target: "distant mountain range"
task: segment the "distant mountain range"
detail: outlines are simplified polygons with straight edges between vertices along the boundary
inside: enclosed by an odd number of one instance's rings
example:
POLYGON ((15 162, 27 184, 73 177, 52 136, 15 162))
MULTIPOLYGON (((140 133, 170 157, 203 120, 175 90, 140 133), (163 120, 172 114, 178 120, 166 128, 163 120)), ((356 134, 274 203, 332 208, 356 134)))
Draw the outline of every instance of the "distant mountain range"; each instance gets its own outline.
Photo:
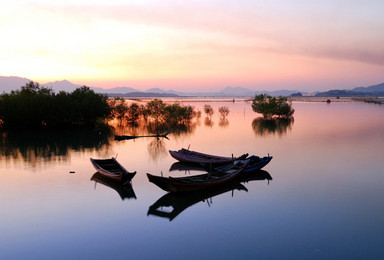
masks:
POLYGON ((384 83, 381 84, 375 85, 374 85, 367 87, 359 87, 349 90, 332 90, 324 92, 320 92, 315 95, 318 96, 324 97, 329 96, 383 96, 384 94, 384 83))
MULTIPOLYGON (((252 97, 257 94, 265 93, 274 96, 289 96, 300 91, 296 90, 260 91, 258 91, 241 87, 227 87, 219 91, 213 92, 185 92, 170 90, 165 90, 158 88, 152 88, 145 91, 141 91, 130 87, 117 87, 109 89, 90 87, 93 90, 98 93, 103 93, 112 96, 137 97, 218 97, 252 97)), ((377 95, 384 95, 384 83, 381 84, 367 87, 360 87, 349 90, 332 90, 325 92, 316 92, 315 96, 354 96, 377 95)), ((20 77, 8 77, 0 76, 0 93, 19 89, 31 80, 20 77)), ((50 82, 40 85, 46 87, 51 88, 56 92, 62 91, 71 92, 77 88, 83 86, 81 85, 74 84, 66 80, 50 82)), ((300 92, 307 95, 309 93, 300 92)))

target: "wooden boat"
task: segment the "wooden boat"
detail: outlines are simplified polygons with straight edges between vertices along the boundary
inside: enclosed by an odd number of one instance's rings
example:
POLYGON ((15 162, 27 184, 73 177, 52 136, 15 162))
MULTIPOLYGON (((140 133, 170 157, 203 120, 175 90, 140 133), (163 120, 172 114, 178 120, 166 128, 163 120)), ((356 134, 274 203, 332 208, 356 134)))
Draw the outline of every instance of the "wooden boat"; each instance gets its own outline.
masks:
MULTIPOLYGON (((233 164, 232 162, 227 165, 219 166, 212 166, 209 164, 191 164, 180 162, 176 162, 171 165, 169 171, 181 171, 185 172, 196 171, 210 171, 214 170, 218 171, 222 171, 229 167, 233 164)), ((247 173, 257 171, 261 169, 265 166, 271 161, 273 157, 271 156, 260 157, 258 156, 253 155, 246 158, 249 162, 245 169, 244 168, 243 173, 247 173)), ((235 162, 237 161, 236 159, 235 162)))
POLYGON ((205 174, 183 177, 165 177, 152 175, 148 173, 147 174, 149 181, 153 183, 162 189, 166 191, 175 192, 187 192, 206 189, 220 185, 234 179, 241 174, 241 173, 247 165, 249 161, 239 161, 235 163, 229 168, 222 172, 217 172, 215 171, 205 174))
POLYGON ((91 178, 92 181, 95 181, 95 186, 97 182, 113 189, 118 193, 122 200, 129 199, 135 199, 137 198, 134 191, 131 183, 130 182, 124 183, 115 181, 108 178, 98 172, 96 172, 91 178))
POLYGON ((105 177, 116 181, 127 182, 131 181, 131 179, 135 176, 136 172, 136 171, 132 172, 128 172, 120 163, 118 163, 116 159, 112 157, 111 159, 94 159, 90 158, 91 162, 97 171, 105 177))
MULTIPOLYGON (((243 173, 247 173, 257 171, 261 169, 265 166, 271 161, 273 157, 268 155, 269 156, 261 157, 253 155, 248 157, 245 159, 250 161, 249 162, 245 169, 244 168, 243 173)), ((231 164, 228 164, 228 165, 217 167, 214 168, 215 171, 225 171, 226 169, 231 167, 231 164)), ((205 169, 209 169, 209 165, 205 165, 205 169)), ((235 162, 237 161, 239 160, 235 160, 235 162)))
POLYGON ((242 183, 246 183, 254 181, 258 181, 267 180, 272 180, 271 176, 268 172, 261 170, 247 174, 243 174, 238 178, 232 181, 227 182, 222 185, 216 186, 210 189, 207 189, 200 191, 184 193, 168 193, 163 196, 159 199, 152 205, 148 209, 147 215, 151 215, 166 218, 171 221, 186 209, 192 206, 197 203, 206 201, 208 204, 212 203, 212 198, 218 195, 232 191, 232 198, 235 190, 242 191, 249 191, 242 183))
POLYGON ((163 137, 168 139, 167 135, 170 133, 168 132, 163 134, 149 135, 137 136, 133 135, 135 136, 125 135, 116 135, 114 136, 116 141, 127 140, 134 139, 142 137, 154 137, 158 138, 163 137))
MULTIPOLYGON (((233 157, 226 157, 207 154, 202 153, 182 148, 181 150, 175 151, 169 150, 170 155, 177 160, 181 162, 187 163, 204 164, 220 165, 232 163, 237 158, 233 157)), ((238 158, 240 158, 245 159, 248 155, 249 154, 245 154, 238 158)))

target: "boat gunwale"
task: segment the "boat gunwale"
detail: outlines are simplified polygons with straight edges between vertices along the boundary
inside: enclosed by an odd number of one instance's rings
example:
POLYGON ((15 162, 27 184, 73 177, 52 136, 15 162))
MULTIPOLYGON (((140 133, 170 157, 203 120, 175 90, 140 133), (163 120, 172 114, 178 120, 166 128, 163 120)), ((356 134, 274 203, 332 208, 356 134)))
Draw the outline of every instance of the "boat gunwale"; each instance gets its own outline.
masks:
POLYGON ((136 172, 137 171, 131 172, 128 171, 113 157, 109 159, 96 159, 90 158, 91 162, 97 171, 102 174, 106 177, 108 177, 112 179, 122 181, 124 177, 128 177, 129 181, 135 176, 136 172), (113 169, 107 169, 102 167, 102 162, 100 165, 99 163, 104 161, 113 162, 114 166, 118 166, 113 169))

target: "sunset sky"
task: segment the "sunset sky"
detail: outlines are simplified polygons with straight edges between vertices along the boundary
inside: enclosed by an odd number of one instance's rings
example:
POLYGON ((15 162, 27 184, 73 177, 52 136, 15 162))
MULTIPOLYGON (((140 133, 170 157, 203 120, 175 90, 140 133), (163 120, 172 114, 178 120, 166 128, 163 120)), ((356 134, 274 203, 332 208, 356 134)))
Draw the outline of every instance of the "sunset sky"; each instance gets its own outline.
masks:
POLYGON ((107 88, 123 86, 144 90, 155 87, 185 91, 217 90, 229 86, 240 86, 257 90, 296 89, 305 91, 339 89, 384 83, 384 0, 321 0, 317 1, 292 0, 288 1, 278 0, 263 1, 249 0, 196 0, 192 1, 114 0, 103 1, 69 0, 58 1, 46 0, 24 1, 23 0, 1 1, 0 16, 0 75, 25 77, 41 83, 65 79, 77 84, 107 88))

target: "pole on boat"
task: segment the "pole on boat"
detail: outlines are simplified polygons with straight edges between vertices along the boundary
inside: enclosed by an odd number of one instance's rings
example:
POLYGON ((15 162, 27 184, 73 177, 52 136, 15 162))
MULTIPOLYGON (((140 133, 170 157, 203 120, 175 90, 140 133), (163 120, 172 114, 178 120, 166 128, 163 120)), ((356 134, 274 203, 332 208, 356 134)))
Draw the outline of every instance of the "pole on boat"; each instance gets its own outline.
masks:
POLYGON ((212 163, 210 163, 210 167, 209 172, 207 177, 207 181, 211 176, 212 172, 212 163))

